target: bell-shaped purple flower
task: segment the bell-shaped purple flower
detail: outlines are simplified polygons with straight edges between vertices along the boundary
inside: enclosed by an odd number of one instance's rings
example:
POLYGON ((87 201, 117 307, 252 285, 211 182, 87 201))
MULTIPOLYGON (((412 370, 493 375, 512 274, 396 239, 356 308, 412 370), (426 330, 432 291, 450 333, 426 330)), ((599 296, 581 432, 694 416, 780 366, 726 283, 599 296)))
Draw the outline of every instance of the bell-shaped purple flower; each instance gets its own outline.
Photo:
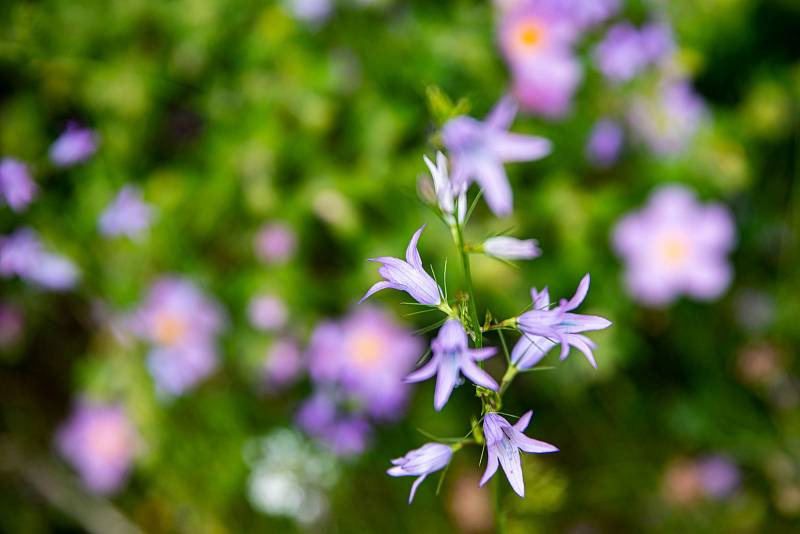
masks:
POLYGON ((5 202, 15 212, 23 212, 36 195, 38 189, 35 183, 31 178, 28 168, 26 164, 13 158, 5 158, 0 161, 0 203, 5 202))
POLYGON ((563 298, 557 307, 550 309, 549 293, 546 287, 541 293, 532 288, 533 309, 522 314, 518 319, 518 327, 524 334, 513 350, 511 355, 512 363, 519 369, 526 369, 536 365, 549 350, 560 343, 562 347, 560 358, 566 359, 571 345, 581 351, 596 369, 597 365, 592 350, 596 345, 587 337, 579 333, 586 331, 601 330, 610 326, 611 322, 604 318, 597 316, 569 313, 582 303, 588 291, 591 277, 587 273, 581 281, 575 294, 568 302, 563 298))
POLYGON ((514 134, 507 131, 513 121, 518 107, 510 97, 505 97, 497 104, 483 122, 467 116, 458 116, 445 123, 442 132, 443 141, 451 156, 452 162, 452 180, 455 191, 464 191, 472 180, 476 181, 483 190, 490 208, 497 216, 505 216, 511 213, 513 205, 512 192, 503 166, 505 162, 531 161, 540 159, 551 152, 551 143, 546 139, 536 136, 514 134))
POLYGON ((497 390, 499 386, 494 379, 483 370, 477 366, 476 362, 484 360, 496 354, 496 348, 491 347, 479 349, 469 349, 468 344, 468 339, 461 322, 456 319, 449 319, 441 328, 436 338, 431 345, 433 356, 424 366, 410 374, 406 379, 407 382, 417 382, 426 380, 437 374, 437 379, 434 400, 434 406, 437 411, 441 410, 447 402, 458 380, 459 373, 462 373, 476 384, 488 389, 497 390))
POLYGON ((485 415, 483 425, 483 431, 488 454, 488 461, 486 470, 480 482, 481 487, 496 473, 499 464, 503 469, 512 488, 519 496, 524 497, 524 483, 521 466, 520 450, 527 453, 546 453, 557 452, 558 448, 548 443, 530 438, 523 433, 532 418, 532 411, 527 411, 516 424, 512 425, 504 418, 496 413, 490 412, 485 415))
POLYGON ((507 236, 497 236, 487 239, 483 244, 483 252, 487 255, 496 258, 508 260, 520 260, 533 259, 539 257, 541 253, 538 243, 535 239, 527 239, 523 240, 507 236))
POLYGON ((383 257, 375 258, 368 260, 382 264, 378 272, 385 279, 373 285, 359 302, 362 302, 373 294, 381 290, 389 288, 405 291, 419 303, 438 307, 442 302, 442 291, 434 279, 424 270, 417 248, 417 242, 426 225, 422 225, 414 234, 406 250, 406 261, 392 257, 383 257))
POLYGON ((413 483, 409 497, 409 504, 412 502, 418 487, 428 475, 444 468, 450 462, 453 452, 450 446, 439 443, 427 443, 421 447, 408 452, 405 456, 390 461, 394 465, 386 472, 393 477, 408 476, 418 476, 417 480, 413 483))

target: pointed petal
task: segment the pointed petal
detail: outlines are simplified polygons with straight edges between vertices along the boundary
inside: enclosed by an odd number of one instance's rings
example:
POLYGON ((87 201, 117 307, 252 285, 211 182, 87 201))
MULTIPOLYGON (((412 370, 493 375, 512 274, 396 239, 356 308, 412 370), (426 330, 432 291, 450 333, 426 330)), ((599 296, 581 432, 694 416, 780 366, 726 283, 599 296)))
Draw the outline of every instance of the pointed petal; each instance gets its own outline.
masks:
POLYGON ((422 232, 426 226, 424 223, 414 234, 411 239, 406 250, 406 261, 416 269, 420 271, 424 271, 417 248, 417 244, 422 232))
POLYGON ((612 323, 608 320, 599 316, 570 313, 565 313, 562 318, 562 322, 559 326, 560 330, 567 333, 576 333, 586 331, 602 330, 609 327, 612 323))
POLYGON ((588 272, 582 279, 574 295, 566 304, 564 309, 567 311, 572 310, 576 308, 582 303, 586 296, 588 292, 590 283, 590 276, 588 272))
POLYGON ((359 304, 375 293, 384 289, 395 288, 393 283, 383 280, 374 284, 367 292, 359 301, 359 304))
POLYGON ((540 292, 538 292, 535 287, 531 289, 531 295, 533 303, 533 309, 542 311, 548 309, 550 305, 549 289, 546 287, 540 292))
POLYGON ((473 361, 483 361, 493 356, 497 353, 496 347, 487 347, 479 349, 469 349, 470 356, 473 361))
POLYGON ((505 436, 497 448, 499 461, 513 490, 521 497, 524 497, 524 483, 521 466, 521 460, 519 451, 515 445, 511 443, 509 438, 505 436))
POLYGON ((552 143, 543 137, 516 134, 504 132, 497 132, 489 140, 492 151, 501 162, 519 162, 534 161, 542 158, 548 155, 552 150, 552 143))
POLYGON ((436 411, 440 411, 447 402, 455 386, 458 376, 458 367, 453 357, 442 358, 439 365, 434 400, 434 406, 436 411))
POLYGON ((495 474, 497 470, 499 465, 498 461, 497 456, 492 448, 488 448, 488 457, 487 466, 485 471, 479 483, 481 487, 485 485, 488 481, 495 474))
POLYGON ((415 481, 412 485, 409 497, 408 503, 411 504, 413 500, 418 487, 425 479, 427 475, 428 474, 423 474, 415 480, 415 481))
POLYGON ((556 344, 556 343, 542 336, 535 336, 524 333, 512 350, 511 357, 511 361, 516 365, 518 369, 523 370, 531 368, 538 364, 543 358, 556 344))
POLYGON ((520 419, 512 427, 519 432, 523 432, 529 424, 532 417, 532 411, 530 410, 520 417, 520 419))
POLYGON ((387 474, 394 477, 406 476, 408 473, 404 471, 402 467, 398 466, 395 466, 387 470, 387 474))
POLYGON ((487 203, 494 214, 498 216, 507 216, 512 212, 513 206, 513 194, 505 172, 500 162, 494 159, 484 157, 475 160, 475 178, 483 190, 487 203))
POLYGON ((583 353, 589 362, 596 370, 597 364, 593 354, 593 349, 596 347, 595 343, 585 336, 577 334, 569 335, 569 341, 571 345, 575 347, 583 353))
POLYGON ((464 375, 477 385, 496 391, 499 387, 495 380, 487 373, 481 369, 471 360, 466 359, 461 362, 461 370, 464 375))
POLYGON ((487 127, 500 130, 507 130, 512 124, 517 112, 518 106, 515 100, 510 95, 506 95, 499 100, 487 116, 484 122, 487 127))
POLYGON ((403 381, 407 383, 411 383, 423 381, 428 379, 435 375, 439 364, 439 359, 434 355, 428 362, 418 369, 409 374, 403 381))
POLYGON ((513 442, 516 447, 527 453, 547 453, 558 452, 558 448, 551 444, 538 440, 526 436, 520 432, 517 432, 514 437, 513 442))

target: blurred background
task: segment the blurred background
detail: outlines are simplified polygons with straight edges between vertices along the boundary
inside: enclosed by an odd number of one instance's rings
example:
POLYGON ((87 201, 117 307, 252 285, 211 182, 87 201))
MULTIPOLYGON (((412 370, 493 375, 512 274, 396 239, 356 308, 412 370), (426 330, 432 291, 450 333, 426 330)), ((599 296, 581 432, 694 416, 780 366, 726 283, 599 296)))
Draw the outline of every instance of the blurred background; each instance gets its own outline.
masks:
MULTIPOLYGON (((389 461, 437 436, 462 436, 481 404, 468 384, 457 389, 443 412, 432 410, 433 383, 404 386, 400 380, 423 354, 434 314, 417 314, 400 292, 382 292, 357 308, 358 300, 378 278, 370 256, 401 256, 413 231, 428 222, 419 253, 439 273, 449 259, 448 286, 454 295, 462 280, 448 230, 424 204, 428 187, 423 157, 441 148, 440 127, 462 113, 481 119, 509 92, 522 107, 511 131, 548 137, 554 152, 540 161, 506 166, 514 192, 514 215, 499 220, 479 201, 466 234, 473 243, 502 231, 539 240, 542 257, 513 266, 475 255, 472 269, 481 313, 509 318, 529 304, 529 288, 548 286, 554 298, 570 297, 583 274, 590 271, 593 285, 583 309, 609 318, 615 326, 595 334, 597 370, 577 354, 562 362, 550 353, 541 372, 522 375, 506 395, 505 412, 535 411, 531 435, 559 446, 559 454, 523 458, 528 496, 503 495, 509 532, 795 532, 800 526, 800 379, 798 372, 800 297, 800 187, 800 4, 793 0, 507 0, 503 1, 305 0, 13 0, 0 4, 0 530, 10 532, 493 532, 491 491, 476 484, 484 468, 478 449, 459 452, 440 486, 434 475, 407 505, 410 479, 388 477, 389 461), (351 369, 345 378, 325 367, 334 360, 351 369)), ((487 367, 499 379, 500 361, 487 367)))

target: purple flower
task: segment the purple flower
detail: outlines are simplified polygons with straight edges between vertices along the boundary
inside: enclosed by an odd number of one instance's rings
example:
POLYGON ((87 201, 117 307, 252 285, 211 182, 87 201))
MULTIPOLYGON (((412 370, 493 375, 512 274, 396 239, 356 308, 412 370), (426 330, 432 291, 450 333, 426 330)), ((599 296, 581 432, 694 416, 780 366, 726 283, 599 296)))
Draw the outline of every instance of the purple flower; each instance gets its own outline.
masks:
POLYGON ((624 133, 622 127, 615 121, 608 119, 604 119, 597 122, 594 126, 590 134, 586 147, 586 157, 592 164, 598 167, 607 167, 613 164, 618 158, 622 149, 624 141, 624 133))
POLYGON ((30 175, 27 165, 24 163, 12 158, 3 158, 0 162, 0 201, 5 201, 14 212, 19 212, 24 211, 36 195, 37 191, 37 187, 30 175))
POLYGON ((121 406, 93 404, 80 401, 69 419, 59 430, 56 437, 56 444, 59 451, 73 466, 79 473, 86 487, 95 493, 112 493, 120 489, 126 480, 132 463, 137 453, 139 437, 121 406))
POLYGON ((378 272, 385 279, 373 285, 359 302, 363 301, 378 291, 389 288, 406 292, 419 303, 434 306, 442 305, 442 291, 436 282, 424 269, 417 248, 417 244, 425 224, 414 233, 406 251, 406 261, 391 257, 383 257, 375 258, 368 260, 382 264, 378 272))
POLYGON ((657 91, 654 95, 640 96, 634 100, 629 110, 628 120, 634 133, 657 155, 666 156, 682 153, 691 143, 695 134, 706 115, 706 109, 702 100, 693 90, 690 84, 682 79, 677 81, 666 81, 660 84, 657 91))
POLYGON ((28 228, 22 228, 7 236, 0 236, 0 276, 7 278, 15 275, 37 286, 51 290, 60 291, 72 288, 77 282, 80 276, 77 268, 70 260, 45 250, 36 232, 28 228))
POLYGON ((300 348, 296 340, 289 338, 282 338, 273 342, 268 351, 266 360, 263 365, 263 377, 266 384, 270 390, 276 390, 285 388, 295 382, 299 377, 303 368, 303 362, 300 348))
POLYGON ((223 315, 217 304, 209 299, 190 281, 178 278, 162 278, 152 286, 147 298, 137 312, 135 330, 139 337, 150 342, 152 347, 148 356, 148 367, 159 391, 169 395, 179 395, 191 388, 214 371, 217 365, 216 338, 222 329, 224 321, 223 315))
POLYGON ((331 15, 333 8, 331 0, 288 0, 288 6, 293 16, 298 19, 310 24, 317 25, 324 23, 331 15))
POLYGON ((317 326, 313 332, 307 354, 310 376, 315 383, 322 386, 335 386, 360 409, 379 419, 394 419, 403 412, 410 388, 402 379, 412 370, 421 350, 421 343, 411 333, 394 322, 385 312, 373 307, 360 307, 339 323, 328 321, 317 326))
POLYGON ((437 374, 434 404, 435 409, 439 411, 444 407, 456 385, 460 373, 462 373, 476 384, 485 388, 497 390, 498 386, 494 379, 476 365, 476 361, 482 361, 496 354, 496 348, 468 349, 468 339, 461 323, 456 319, 449 319, 441 328, 437 337, 431 344, 433 355, 428 363, 405 378, 407 382, 417 382, 426 380, 437 374))
POLYGON ((537 56, 561 52, 568 50, 578 34, 576 26, 565 12, 548 2, 520 2, 502 15, 499 31, 500 47, 506 59, 512 66, 529 60, 537 56))
POLYGON ((254 297, 250 302, 248 308, 248 314, 250 322, 255 328, 264 331, 277 331, 284 327, 288 319, 288 311, 286 306, 282 299, 275 295, 265 294, 254 297))
POLYGON ((509 97, 504 97, 495 107, 483 122, 467 116, 459 116, 452 119, 443 126, 442 134, 444 143, 451 155, 453 187, 458 191, 465 190, 471 181, 475 179, 483 190, 490 208, 498 216, 510 215, 513 207, 512 192, 503 166, 504 162, 531 161, 545 157, 551 150, 551 142, 541 137, 508 133, 508 129, 516 115, 517 107, 509 97))
POLYGON ((559 451, 556 447, 547 443, 527 437, 523 432, 527 427, 532 417, 532 411, 527 411, 513 427, 505 418, 491 411, 484 416, 483 429, 488 455, 488 461, 486 470, 480 482, 481 487, 496 473, 499 464, 503 469, 513 489, 519 496, 524 497, 524 483, 521 466, 520 450, 527 453, 549 453, 559 451))
POLYGON ((317 392, 302 405, 296 416, 297 424, 307 433, 324 444, 335 454, 341 456, 353 456, 362 453, 368 445, 372 429, 368 421, 361 414, 344 414, 337 407, 339 400, 335 392, 323 390, 317 392))
POLYGON ((98 137, 95 132, 90 129, 81 126, 75 122, 69 122, 66 129, 56 140, 51 146, 49 154, 51 161, 56 165, 60 167, 68 167, 84 161, 91 157, 95 153, 98 143, 98 137))
POLYGON ((297 247, 297 239, 294 230, 287 224, 280 222, 275 222, 264 225, 259 231, 254 243, 256 255, 265 263, 270 264, 283 264, 290 260, 293 256, 297 247))
POLYGON ((736 465, 729 457, 722 455, 711 455, 701 459, 698 463, 699 479, 701 485, 706 495, 716 499, 722 499, 734 492, 739 485, 741 478, 739 469, 736 465))
POLYGON ((440 150, 436 155, 436 165, 426 156, 422 156, 430 172, 432 179, 437 202, 439 208, 449 224, 463 223, 466 215, 467 205, 466 191, 464 188, 459 194, 455 189, 451 180, 450 181, 447 165, 447 159, 440 150))
POLYGON ((563 361, 568 355, 570 347, 573 346, 582 352, 593 366, 597 366, 592 350, 596 345, 580 332, 605 329, 612 323, 603 317, 569 313, 582 303, 589 289, 590 277, 587 273, 581 281, 575 294, 569 301, 562 299, 556 308, 550 309, 549 293, 546 287, 540 294, 534 287, 531 291, 534 308, 518 317, 518 326, 523 335, 512 351, 512 363, 519 369, 527 369, 537 364, 551 348, 560 343, 562 347, 560 357, 563 361))
POLYGON ((648 66, 659 61, 670 53, 673 48, 672 35, 669 27, 662 24, 650 24, 638 29, 625 21, 615 25, 609 29, 605 37, 596 47, 594 53, 594 59, 599 69, 607 79, 613 82, 628 82, 648 66))
POLYGON ((723 205, 714 203, 706 205, 700 204, 692 191, 682 185, 668 185, 656 190, 642 210, 628 214, 617 223, 612 232, 613 247, 625 263, 625 284, 630 296, 647 305, 662 306, 674 301, 679 295, 686 294, 702 301, 718 298, 727 288, 732 277, 732 270, 726 256, 735 244, 735 228, 731 214, 723 205))
POLYGON ((143 201, 141 191, 137 186, 127 185, 122 188, 114 199, 102 213, 99 220, 99 228, 101 233, 106 236, 115 236, 126 235, 132 239, 138 239, 151 226, 152 212, 151 206, 143 201))
POLYGON ((408 452, 405 456, 391 460, 393 467, 386 471, 392 477, 409 476, 414 476, 418 477, 412 485, 408 502, 411 503, 419 486, 429 474, 443 469, 450 462, 453 452, 450 446, 439 443, 427 443, 421 447, 408 452))
POLYGON ((492 257, 508 260, 522 260, 538 258, 541 254, 541 251, 536 240, 532 239, 521 240, 516 238, 505 236, 498 236, 487 239, 484 243, 482 247, 485 254, 492 257))
POLYGON ((557 119, 563 117, 571 108, 573 96, 583 77, 582 66, 572 52, 557 52, 536 57, 524 62, 512 66, 513 83, 512 92, 524 110, 551 119, 557 119))

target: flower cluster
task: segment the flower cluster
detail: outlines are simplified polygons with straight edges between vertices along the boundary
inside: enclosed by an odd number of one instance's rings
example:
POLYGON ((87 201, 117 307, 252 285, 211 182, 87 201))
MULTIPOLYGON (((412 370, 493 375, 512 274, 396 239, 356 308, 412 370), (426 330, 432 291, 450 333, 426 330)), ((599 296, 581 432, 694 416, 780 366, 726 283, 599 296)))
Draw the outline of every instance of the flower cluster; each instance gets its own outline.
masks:
MULTIPOLYGON (((474 418, 467 437, 443 442, 431 442, 392 461, 389 476, 418 476, 412 487, 409 502, 413 499, 418 487, 427 476, 446 467, 454 453, 466 445, 486 446, 488 463, 481 484, 485 484, 501 465, 515 493, 524 496, 520 453, 550 453, 558 450, 555 446, 524 435, 532 414, 529 410, 513 426, 500 412, 504 394, 518 373, 534 367, 553 348, 560 344, 560 359, 566 358, 573 347, 582 352, 593 366, 597 366, 593 350, 597 345, 583 333, 608 328, 612 324, 602 317, 575 313, 588 294, 590 279, 588 274, 582 279, 574 296, 551 305, 548 289, 531 291, 533 307, 518 316, 496 322, 479 322, 470 274, 469 253, 479 253, 504 260, 534 259, 542 253, 534 239, 522 240, 507 236, 494 236, 479 244, 464 243, 464 230, 470 216, 465 209, 469 183, 477 182, 491 210, 498 216, 508 215, 513 209, 512 192, 503 168, 503 162, 534 160, 550 152, 549 140, 507 132, 516 112, 516 105, 510 97, 504 97, 483 122, 464 116, 453 118, 442 128, 442 140, 452 159, 452 173, 448 172, 447 157, 439 151, 435 164, 425 156, 425 162, 431 174, 435 196, 433 208, 450 230, 462 263, 466 286, 466 298, 450 302, 448 292, 424 266, 418 248, 424 225, 413 234, 405 252, 405 258, 381 257, 370 260, 380 264, 378 271, 382 278, 367 291, 361 301, 386 288, 405 292, 420 305, 439 311, 445 315, 437 334, 430 344, 430 358, 404 378, 406 383, 415 383, 435 378, 434 409, 440 411, 444 409, 459 383, 470 381, 482 403, 482 425, 474 418), (498 354, 498 348, 483 345, 485 333, 512 329, 522 335, 511 353, 506 353, 507 370, 499 382, 483 367, 485 362, 498 354)), ((312 374, 340 373, 339 366, 329 356, 337 351, 325 347, 320 349, 325 355, 312 370, 312 374)), ((384 376, 389 365, 385 364, 371 374, 370 383, 378 383, 383 396, 390 389, 394 377, 384 376)), ((348 336, 329 325, 331 331, 323 336, 318 330, 319 343, 339 343, 348 336)), ((364 351, 356 344, 351 354, 357 355, 364 351)), ((395 363, 394 371, 402 371, 400 364, 395 363)))

